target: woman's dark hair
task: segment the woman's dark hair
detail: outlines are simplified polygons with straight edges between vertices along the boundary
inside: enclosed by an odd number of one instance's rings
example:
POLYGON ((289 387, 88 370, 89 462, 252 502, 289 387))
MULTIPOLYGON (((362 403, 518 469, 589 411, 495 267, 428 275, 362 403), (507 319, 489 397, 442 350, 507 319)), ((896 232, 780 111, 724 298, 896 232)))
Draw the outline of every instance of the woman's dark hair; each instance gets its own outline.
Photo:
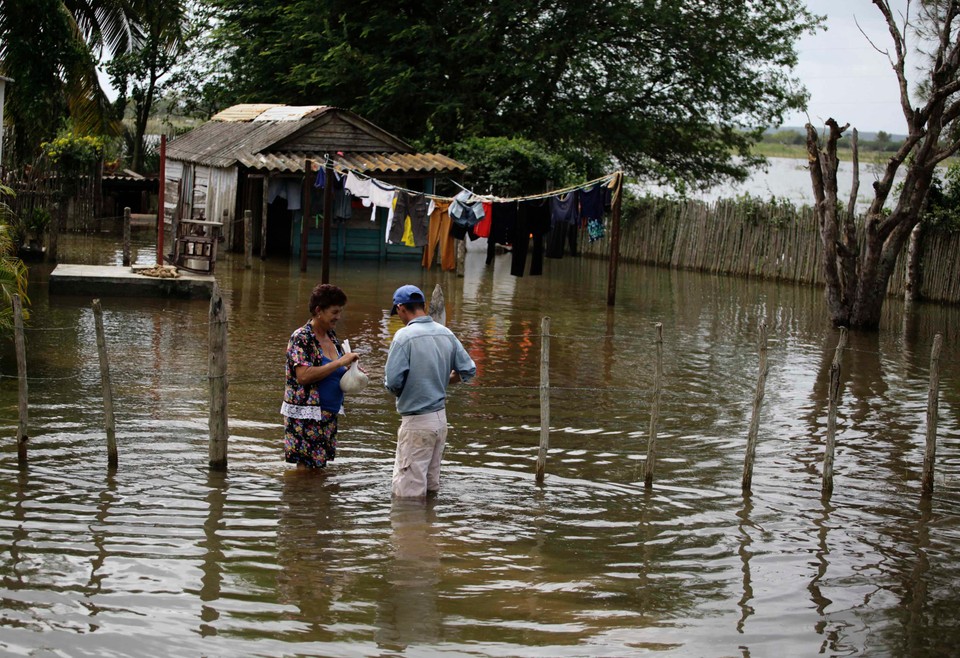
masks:
POLYGON ((315 309, 323 310, 331 306, 344 306, 347 302, 347 298, 343 290, 337 286, 330 284, 318 284, 312 291, 309 303, 309 310, 311 317, 314 313, 315 309))

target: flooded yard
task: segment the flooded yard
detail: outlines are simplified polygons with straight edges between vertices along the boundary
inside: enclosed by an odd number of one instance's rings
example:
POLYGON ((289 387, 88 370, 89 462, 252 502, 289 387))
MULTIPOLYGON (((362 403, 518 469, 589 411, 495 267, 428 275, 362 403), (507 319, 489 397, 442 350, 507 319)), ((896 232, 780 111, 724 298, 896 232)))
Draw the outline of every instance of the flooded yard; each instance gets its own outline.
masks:
MULTIPOLYGON (((47 294, 45 265, 31 269, 32 318, 26 334, 30 389, 29 468, 17 469, 17 379, 12 339, 0 349, 0 417, 7 439, 0 454, 0 574, 2 578, 0 653, 42 656, 625 656, 661 653, 680 656, 951 655, 960 644, 960 392, 960 309, 922 304, 907 314, 898 299, 889 301, 880 333, 852 335, 844 358, 833 497, 820 498, 829 369, 838 335, 825 317, 822 290, 621 264, 616 307, 606 309, 607 263, 581 259, 547 260, 542 277, 511 277, 509 254, 485 267, 483 253, 470 252, 465 278, 407 263, 333 263, 330 277, 350 298, 337 332, 358 352, 373 384, 346 401, 336 461, 322 473, 300 473, 282 461, 283 354, 290 332, 308 319, 307 300, 321 273, 319 260, 302 275, 296 262, 256 260, 249 271, 237 255, 217 263, 217 275, 229 316, 229 470, 223 475, 207 472, 207 301, 102 298, 113 382, 120 467, 109 473, 91 299, 47 294), (447 410, 451 425, 439 497, 427 503, 391 503, 390 483, 398 416, 381 382, 389 341, 401 323, 389 314, 391 293, 402 282, 445 291, 447 321, 478 364, 477 380, 451 389, 447 410), (937 332, 944 334, 935 494, 925 501, 920 494, 930 350, 937 332), (758 323, 768 324, 770 365, 751 495, 742 494, 740 483, 758 363, 758 323), (544 485, 533 480, 539 440, 540 326, 543 315, 551 317, 551 433, 544 485), (656 354, 654 326, 663 323, 663 385, 654 487, 643 487, 656 354)), ((120 263, 113 241, 88 239, 60 245, 71 262, 120 263)), ((137 261, 150 264, 155 247, 143 242, 137 261)))

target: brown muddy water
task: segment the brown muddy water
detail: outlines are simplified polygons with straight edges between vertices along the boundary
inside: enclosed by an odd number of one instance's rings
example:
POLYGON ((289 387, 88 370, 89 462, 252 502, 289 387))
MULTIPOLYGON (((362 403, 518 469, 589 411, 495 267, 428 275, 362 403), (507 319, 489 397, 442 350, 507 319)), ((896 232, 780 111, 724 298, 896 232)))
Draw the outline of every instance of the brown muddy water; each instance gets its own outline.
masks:
MULTIPOLYGON (((295 262, 222 260, 216 273, 229 311, 229 471, 220 475, 207 472, 207 301, 103 298, 114 388, 120 468, 108 473, 91 299, 47 294, 48 267, 31 269, 32 320, 27 335, 30 387, 30 464, 22 473, 16 459, 17 383, 12 339, 0 349, 0 418, 6 438, 0 456, 0 530, 2 590, 0 653, 37 656, 733 656, 955 656, 960 645, 960 451, 958 441, 960 309, 890 302, 879 334, 853 334, 844 361, 834 493, 827 503, 820 496, 828 369, 837 340, 816 289, 622 265, 615 309, 606 310, 606 263, 568 258, 546 263, 543 277, 510 277, 508 255, 486 268, 481 253, 470 253, 464 279, 402 263, 333 264, 330 276, 350 297, 339 332, 359 353, 375 384, 347 401, 337 460, 323 473, 305 474, 283 464, 280 415, 284 348, 290 332, 307 319, 306 301, 321 272, 317 261, 302 276, 295 262), (446 296, 448 321, 478 363, 478 379, 451 392, 447 412, 452 425, 439 498, 428 503, 391 504, 389 483, 398 417, 380 382, 390 337, 401 325, 388 315, 391 291, 409 281, 429 292, 440 282, 446 296), (936 332, 944 333, 935 495, 923 502, 920 491, 930 348, 936 332), (740 481, 757 368, 757 324, 768 322, 770 370, 751 495, 741 494, 740 481), (533 482, 539 432, 540 322, 551 316, 551 443, 544 486, 533 482), (663 322, 664 387, 654 488, 645 492, 642 481, 655 368, 654 323, 663 322)), ((120 263, 114 241, 66 240, 68 262, 120 263)), ((151 264, 154 247, 143 243, 137 260, 151 264)))

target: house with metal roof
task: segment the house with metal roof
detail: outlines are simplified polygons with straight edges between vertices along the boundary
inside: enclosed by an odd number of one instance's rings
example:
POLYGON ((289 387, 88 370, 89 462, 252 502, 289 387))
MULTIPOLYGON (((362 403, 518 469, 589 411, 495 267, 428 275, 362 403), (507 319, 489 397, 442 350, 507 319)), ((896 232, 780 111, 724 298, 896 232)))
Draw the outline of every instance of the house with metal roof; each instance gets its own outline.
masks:
MULTIPOLYGON (((225 109, 206 123, 170 141, 166 147, 164 215, 166 223, 174 224, 183 218, 222 221, 228 248, 241 251, 244 243, 243 224, 244 211, 251 211, 254 251, 262 255, 299 255, 301 222, 306 199, 304 190, 312 190, 308 248, 308 256, 321 254, 323 224, 313 218, 322 211, 322 193, 312 185, 317 173, 329 156, 338 170, 351 170, 400 187, 432 194, 437 176, 459 177, 467 166, 442 154, 419 153, 409 144, 350 111, 332 106, 290 106, 278 104, 242 104, 225 109)), ((338 256, 379 257, 420 254, 420 249, 386 244, 386 212, 354 202, 331 223, 331 240, 338 256)))

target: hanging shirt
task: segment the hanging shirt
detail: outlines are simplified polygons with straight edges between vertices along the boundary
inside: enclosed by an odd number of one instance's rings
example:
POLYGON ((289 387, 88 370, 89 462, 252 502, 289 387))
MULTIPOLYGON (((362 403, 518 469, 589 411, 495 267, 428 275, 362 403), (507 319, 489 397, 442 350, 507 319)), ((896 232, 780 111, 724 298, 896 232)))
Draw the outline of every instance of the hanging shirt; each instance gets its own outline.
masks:
POLYGON ((576 225, 579 220, 579 216, 578 195, 576 190, 563 195, 550 197, 550 202, 551 224, 555 226, 560 223, 576 225))
POLYGON ((607 187, 601 184, 597 184, 589 188, 580 191, 580 216, 586 222, 592 219, 602 219, 604 213, 605 199, 607 187))
POLYGON ((484 218, 477 223, 473 228, 473 232, 476 237, 489 237, 492 224, 492 202, 482 202, 482 206, 484 213, 484 218))
POLYGON ((457 194, 451 203, 448 211, 452 221, 468 228, 473 226, 483 219, 485 215, 482 204, 479 200, 475 200, 474 195, 469 190, 464 190, 457 194))
MULTIPOLYGON (((351 171, 347 175, 344 185, 345 189, 353 196, 362 199, 367 199, 370 195, 371 179, 362 179, 351 171)), ((365 203, 364 205, 370 205, 365 203)))

